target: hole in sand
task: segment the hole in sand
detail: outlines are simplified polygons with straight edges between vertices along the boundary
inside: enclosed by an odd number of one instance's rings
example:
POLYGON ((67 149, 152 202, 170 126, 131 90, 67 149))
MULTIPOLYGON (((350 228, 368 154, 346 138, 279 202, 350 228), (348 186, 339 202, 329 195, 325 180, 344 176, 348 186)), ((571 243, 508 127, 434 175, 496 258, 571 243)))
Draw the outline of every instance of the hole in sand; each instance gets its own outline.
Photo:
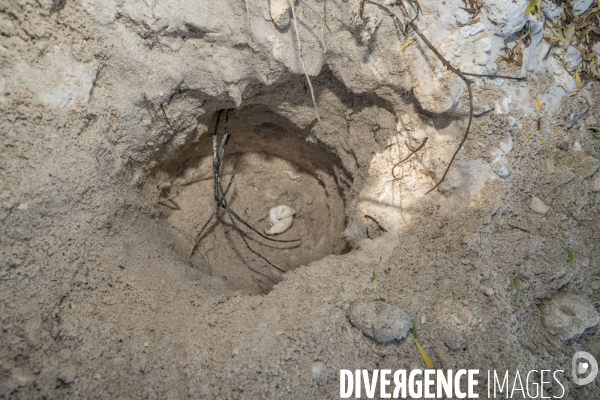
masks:
MULTIPOLYGON (((250 246, 278 267, 287 271, 333 254, 342 254, 348 248, 341 235, 345 227, 344 201, 335 176, 339 163, 336 157, 325 148, 304 139, 307 133, 295 128, 289 121, 262 108, 251 107, 231 113, 229 124, 231 136, 226 148, 221 175, 223 186, 228 183, 235 163, 237 170, 236 175, 227 197, 228 206, 263 235, 269 226, 269 212, 272 207, 284 204, 296 211, 291 228, 280 234, 267 236, 282 240, 301 239, 292 243, 276 243, 265 239, 238 223, 250 246)), ((179 240, 178 247, 186 259, 194 237, 211 214, 215 206, 212 158, 212 132, 215 120, 214 115, 204 119, 209 130, 173 164, 168 169, 169 174, 175 177, 173 186, 178 188, 175 194, 173 187, 162 192, 163 198, 168 198, 173 210, 167 220, 179 240)), ((283 274, 249 250, 235 230, 225 210, 221 209, 205 230, 191 259, 193 266, 206 274, 222 277, 232 289, 254 294, 267 292, 282 279, 283 274)), ((223 118, 218 140, 223 135, 223 118)))

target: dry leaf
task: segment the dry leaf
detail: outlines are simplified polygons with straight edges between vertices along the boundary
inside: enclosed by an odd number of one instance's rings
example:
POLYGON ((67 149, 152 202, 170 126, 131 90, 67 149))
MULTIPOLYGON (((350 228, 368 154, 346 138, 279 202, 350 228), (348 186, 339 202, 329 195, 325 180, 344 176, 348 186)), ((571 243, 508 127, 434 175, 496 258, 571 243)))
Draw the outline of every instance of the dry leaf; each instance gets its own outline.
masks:
POLYGON ((542 105, 540 99, 537 97, 535 97, 534 100, 536 104, 538 114, 541 110, 542 105))

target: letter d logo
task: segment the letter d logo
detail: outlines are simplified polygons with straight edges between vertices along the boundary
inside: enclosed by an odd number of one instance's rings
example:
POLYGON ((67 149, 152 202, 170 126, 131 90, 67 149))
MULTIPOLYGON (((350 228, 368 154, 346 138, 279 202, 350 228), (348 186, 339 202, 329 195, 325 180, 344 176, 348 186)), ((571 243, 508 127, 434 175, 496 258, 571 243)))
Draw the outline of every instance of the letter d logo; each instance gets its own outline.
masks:
POLYGON ((574 354, 572 361, 572 374, 574 383, 581 386, 586 385, 592 382, 596 377, 598 373, 598 363, 594 357, 590 354, 586 352, 580 351, 574 354), (590 371, 587 377, 583 378, 584 377, 580 377, 584 375, 589 371, 590 371), (581 359, 585 359, 586 361, 577 361, 581 359))

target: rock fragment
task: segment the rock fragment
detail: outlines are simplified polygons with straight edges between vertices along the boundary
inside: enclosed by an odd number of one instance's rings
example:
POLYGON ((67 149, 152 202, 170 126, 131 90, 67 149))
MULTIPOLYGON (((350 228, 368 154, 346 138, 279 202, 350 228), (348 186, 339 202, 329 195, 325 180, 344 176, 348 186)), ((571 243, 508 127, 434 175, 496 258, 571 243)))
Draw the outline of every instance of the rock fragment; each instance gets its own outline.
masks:
POLYGON ((544 324, 552 334, 557 336, 564 341, 582 333, 588 328, 592 327, 600 323, 600 316, 594 306, 583 296, 572 294, 563 294, 553 298, 543 306, 544 316, 544 324))
POLYGON ((571 0, 571 2, 573 6, 573 10, 575 14, 579 16, 580 15, 584 13, 589 9, 593 2, 593 0, 571 0))
POLYGON ((499 27, 500 34, 504 37, 507 37, 521 29, 526 23, 528 18, 524 12, 527 5, 527 1, 521 1, 507 2, 503 0, 486 0, 483 4, 487 17, 499 27))
POLYGON ((494 291, 491 287, 485 286, 481 286, 480 289, 481 292, 485 295, 489 297, 493 296, 494 295, 494 291))
POLYGON ((412 325, 410 317, 405 311, 398 307, 381 301, 357 301, 352 304, 349 309, 349 318, 352 325, 362 331, 365 335, 370 337, 381 343, 397 339, 402 339, 406 336, 412 325))
POLYGON ((531 201, 531 205, 530 206, 532 210, 540 214, 544 215, 549 211, 549 207, 538 197, 537 196, 533 196, 531 201))
POLYGON ((280 30, 285 30, 289 26, 291 18, 291 8, 290 4, 288 0, 269 0, 269 7, 270 15, 274 24, 280 30))

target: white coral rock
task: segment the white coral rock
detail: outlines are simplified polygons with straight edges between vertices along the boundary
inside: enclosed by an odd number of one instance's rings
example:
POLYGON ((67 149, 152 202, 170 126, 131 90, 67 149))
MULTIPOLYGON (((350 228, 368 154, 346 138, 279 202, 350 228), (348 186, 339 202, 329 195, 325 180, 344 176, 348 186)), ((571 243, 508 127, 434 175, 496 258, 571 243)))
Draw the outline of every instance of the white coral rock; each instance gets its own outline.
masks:
POLYGON ((270 213, 270 219, 271 227, 266 229, 265 228, 265 233, 271 235, 279 234, 284 232, 290 228, 293 221, 293 217, 297 211, 285 205, 280 205, 275 207, 271 208, 270 213))

